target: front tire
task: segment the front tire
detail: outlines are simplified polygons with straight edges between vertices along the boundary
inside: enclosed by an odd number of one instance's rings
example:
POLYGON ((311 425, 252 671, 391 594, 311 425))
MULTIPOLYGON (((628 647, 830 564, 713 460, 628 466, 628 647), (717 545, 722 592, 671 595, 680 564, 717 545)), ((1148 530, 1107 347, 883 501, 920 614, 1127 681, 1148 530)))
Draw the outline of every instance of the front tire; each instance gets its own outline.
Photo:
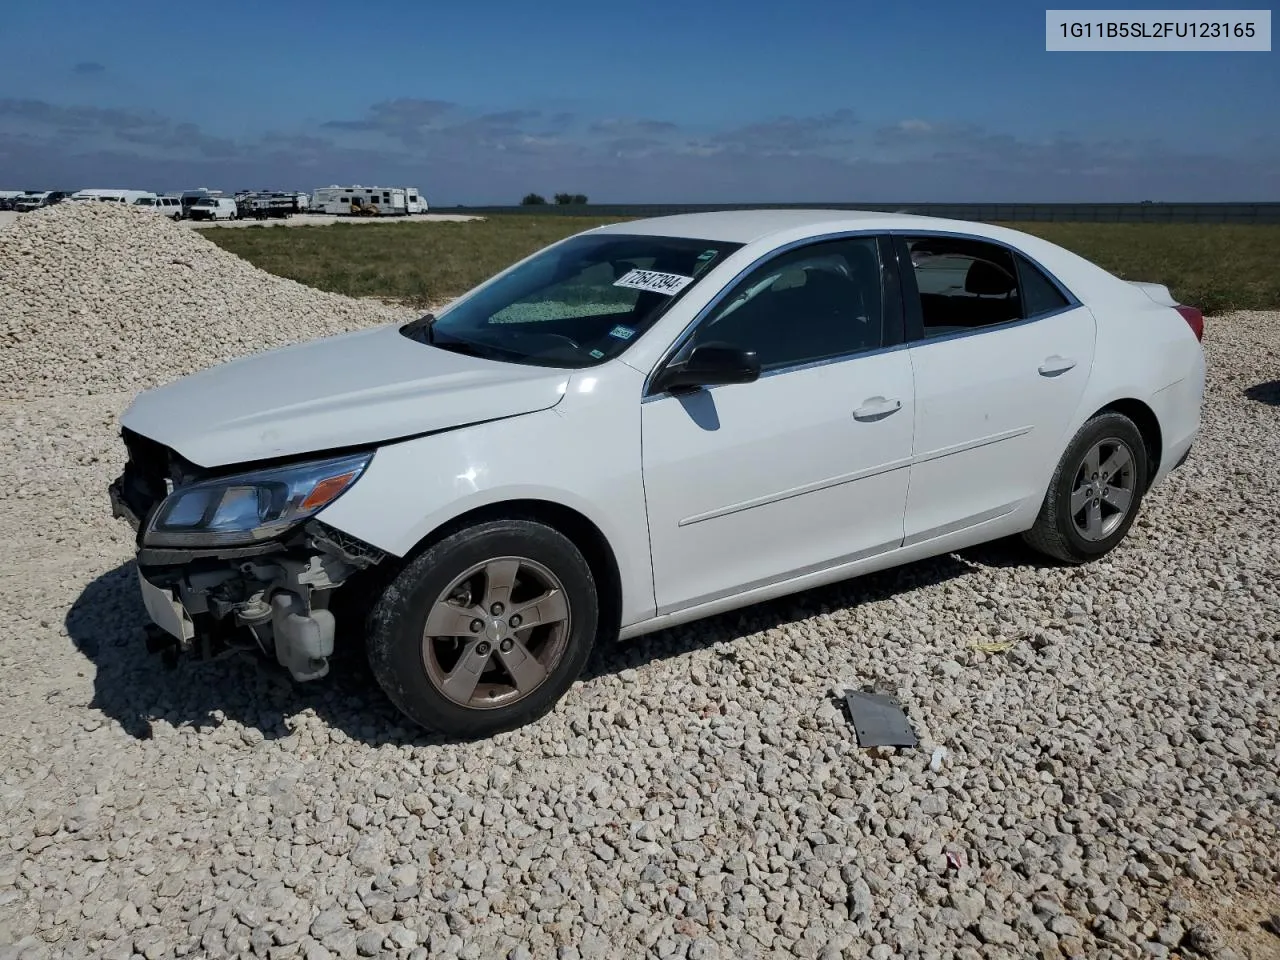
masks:
POLYGON ((598 628, 598 597, 591 569, 577 547, 557 530, 528 520, 493 520, 462 530, 431 546, 407 566, 383 592, 370 614, 367 651, 372 671, 389 698, 406 715, 425 728, 458 737, 481 737, 528 724, 548 712, 578 677, 586 663, 598 628))
POLYGON ((1035 550, 1072 565, 1084 564, 1107 554, 1124 538, 1137 515, 1147 486, 1149 469, 1143 437, 1131 419, 1110 410, 1093 417, 1082 426, 1068 446, 1055 471, 1034 526, 1022 538, 1035 550))

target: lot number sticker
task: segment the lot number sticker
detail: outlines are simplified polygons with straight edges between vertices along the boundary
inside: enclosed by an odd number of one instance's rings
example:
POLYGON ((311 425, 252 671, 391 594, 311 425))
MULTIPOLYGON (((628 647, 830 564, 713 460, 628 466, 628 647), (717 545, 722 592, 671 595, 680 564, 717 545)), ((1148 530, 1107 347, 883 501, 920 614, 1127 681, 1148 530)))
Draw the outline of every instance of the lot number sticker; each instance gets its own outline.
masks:
POLYGON ((615 282, 614 286, 624 287, 669 295, 675 295, 692 281, 692 277, 682 275, 637 269, 633 269, 615 282))

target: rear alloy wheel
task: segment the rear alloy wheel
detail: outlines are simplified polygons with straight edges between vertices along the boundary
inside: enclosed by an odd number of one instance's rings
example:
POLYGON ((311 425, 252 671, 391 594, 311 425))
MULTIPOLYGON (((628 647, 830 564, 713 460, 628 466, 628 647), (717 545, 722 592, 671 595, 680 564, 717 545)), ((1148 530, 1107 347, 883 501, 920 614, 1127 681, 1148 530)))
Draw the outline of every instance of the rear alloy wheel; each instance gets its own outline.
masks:
POLYGON ((368 646, 371 667, 387 694, 402 711, 424 727, 459 737, 482 736, 526 724, 548 712, 585 666, 597 628, 597 595, 590 568, 574 544, 553 528, 526 520, 501 520, 481 524, 446 537, 414 560, 385 591, 371 613, 368 646))
POLYGON ((1105 555, 1121 541, 1136 517, 1148 479, 1146 450, 1141 434, 1131 420, 1117 412, 1107 412, 1090 419, 1075 435, 1056 469, 1033 528, 1022 536, 1027 543, 1041 552, 1068 563, 1081 564, 1105 555))
POLYGON ((1136 492, 1134 484, 1134 452, 1124 441, 1112 437, 1092 445, 1077 470, 1068 509, 1077 533, 1086 541, 1099 542, 1110 536, 1128 517, 1136 492))

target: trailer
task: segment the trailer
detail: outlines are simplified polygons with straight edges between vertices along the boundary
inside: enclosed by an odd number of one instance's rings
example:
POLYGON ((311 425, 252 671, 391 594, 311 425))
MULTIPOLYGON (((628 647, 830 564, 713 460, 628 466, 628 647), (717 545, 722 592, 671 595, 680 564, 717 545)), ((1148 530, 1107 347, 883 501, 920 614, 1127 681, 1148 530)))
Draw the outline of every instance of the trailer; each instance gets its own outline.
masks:
POLYGON ((364 186, 359 185, 347 186, 332 185, 314 190, 309 211, 334 215, 379 216, 402 216, 426 210, 419 191, 415 188, 364 186), (412 209, 409 203, 412 194, 412 209))
POLYGON ((235 199, 239 209, 240 218, 265 219, 283 219, 299 211, 296 194, 270 191, 257 191, 237 194, 235 199))

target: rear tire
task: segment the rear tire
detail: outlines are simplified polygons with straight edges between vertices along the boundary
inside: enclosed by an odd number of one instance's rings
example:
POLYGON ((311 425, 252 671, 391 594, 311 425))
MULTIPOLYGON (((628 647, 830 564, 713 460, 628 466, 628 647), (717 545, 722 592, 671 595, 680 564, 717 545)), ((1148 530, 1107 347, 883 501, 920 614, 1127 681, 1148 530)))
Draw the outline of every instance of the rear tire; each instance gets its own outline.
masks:
POLYGON ((431 546, 407 566, 384 591, 370 613, 367 644, 370 667, 386 694, 403 713, 425 728, 461 738, 481 737, 528 724, 548 712, 578 677, 586 663, 598 628, 598 597, 591 570, 578 548, 557 530, 529 520, 495 520, 462 530, 431 546))
POLYGON ((1137 515, 1148 480, 1147 451, 1140 432, 1131 420, 1119 413, 1107 411, 1088 420, 1073 437, 1054 472, 1034 526, 1022 538, 1033 549, 1068 564, 1078 565, 1092 561, 1111 551, 1124 538, 1137 515))

